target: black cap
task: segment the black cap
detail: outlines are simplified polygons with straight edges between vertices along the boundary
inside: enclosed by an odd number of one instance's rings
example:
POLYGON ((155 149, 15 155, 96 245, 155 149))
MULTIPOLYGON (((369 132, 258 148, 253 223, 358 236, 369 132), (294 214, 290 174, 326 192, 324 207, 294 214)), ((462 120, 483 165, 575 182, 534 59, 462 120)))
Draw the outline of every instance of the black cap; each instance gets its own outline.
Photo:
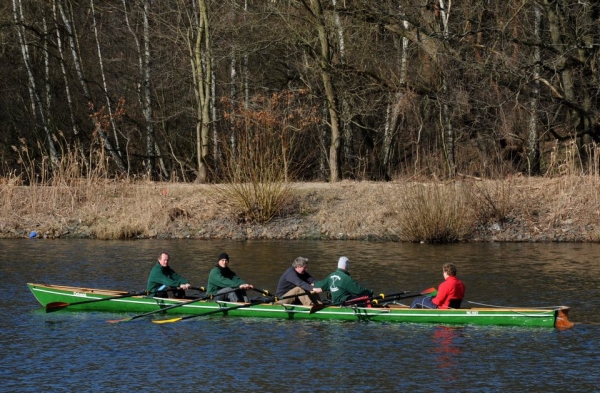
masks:
POLYGON ((221 253, 219 256, 218 261, 222 260, 223 259, 229 260, 229 257, 227 253, 221 253))

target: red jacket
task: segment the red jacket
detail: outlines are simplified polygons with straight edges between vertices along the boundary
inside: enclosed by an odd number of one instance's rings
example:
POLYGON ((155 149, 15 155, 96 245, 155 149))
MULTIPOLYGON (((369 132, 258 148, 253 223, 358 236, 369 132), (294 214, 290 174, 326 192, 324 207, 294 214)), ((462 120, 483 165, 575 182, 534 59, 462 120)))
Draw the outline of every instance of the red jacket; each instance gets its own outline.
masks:
POLYGON ((453 299, 464 299, 465 287, 463 282, 454 276, 449 276, 444 282, 439 285, 438 291, 436 296, 432 300, 433 303, 437 305, 441 309, 445 309, 449 308, 450 301, 453 299))

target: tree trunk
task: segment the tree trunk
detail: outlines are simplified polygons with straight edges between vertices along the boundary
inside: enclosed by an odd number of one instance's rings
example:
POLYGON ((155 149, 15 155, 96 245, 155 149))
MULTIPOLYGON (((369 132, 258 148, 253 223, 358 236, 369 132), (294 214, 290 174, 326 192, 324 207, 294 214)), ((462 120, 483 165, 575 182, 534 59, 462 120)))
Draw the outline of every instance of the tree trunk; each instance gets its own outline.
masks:
POLYGON ((71 95, 69 78, 68 77, 66 66, 66 62, 64 56, 63 43, 63 39, 61 34, 61 30, 58 25, 58 17, 56 9, 56 1, 54 0, 52 2, 52 7, 54 19, 56 35, 57 46, 60 58, 59 59, 63 80, 65 87, 65 94, 68 106, 69 113, 69 117, 71 122, 71 126, 77 142, 78 142, 79 129, 75 120, 74 112, 73 100, 71 95))
MULTIPOLYGON (((531 83, 531 95, 529 105, 529 114, 527 154, 528 172, 528 176, 534 176, 539 174, 540 170, 540 156, 539 145, 538 122, 538 105, 540 84, 539 80, 540 76, 541 50, 539 46, 534 46, 534 54, 533 79, 531 83)), ((534 3, 534 38, 536 42, 541 42, 540 32, 541 18, 541 13, 540 6, 534 3)))
MULTIPOLYGON (((392 175, 390 165, 392 157, 392 146, 396 139, 399 132, 400 112, 400 108, 404 95, 404 91, 398 91, 391 96, 388 106, 386 124, 384 130, 384 139, 382 149, 382 168, 386 179, 391 179, 392 175)), ((399 60, 399 79, 398 83, 401 88, 405 88, 408 63, 408 51, 409 39, 401 36, 399 60)), ((410 27, 408 21, 403 21, 402 26, 406 31, 410 27)), ((402 13, 402 7, 399 3, 397 12, 402 13)))
POLYGON ((208 12, 205 0, 199 0, 199 21, 194 54, 197 89, 199 98, 197 111, 198 121, 197 125, 198 173, 197 182, 203 183, 207 181, 208 171, 206 161, 209 151, 209 133, 210 115, 212 63, 211 45, 212 45, 210 36, 208 12))
POLYGON ((50 159, 54 168, 58 163, 58 155, 48 125, 47 117, 45 112, 45 108, 42 104, 36 85, 32 69, 31 70, 29 51, 27 45, 23 25, 23 16, 21 0, 13 0, 13 15, 18 35, 22 55, 28 77, 28 86, 31 102, 32 114, 35 118, 37 112, 46 137, 50 159))
MULTIPOLYGON (((88 104, 94 106, 94 101, 91 95, 83 70, 77 49, 77 45, 75 41, 75 36, 70 17, 68 17, 60 0, 57 0, 57 6, 63 20, 64 26, 68 34, 70 48, 78 79, 81 85, 84 95, 88 102, 88 104)), ((125 174, 127 173, 126 168, 121 158, 112 145, 102 125, 95 116, 91 116, 95 130, 98 134, 103 142, 104 146, 114 161, 120 173, 125 174)))
POLYGON ((327 101, 331 132, 331 137, 329 151, 329 158, 330 180, 332 183, 341 180, 339 164, 340 160, 339 153, 340 155, 341 139, 339 121, 339 117, 337 107, 337 97, 332 78, 330 69, 331 65, 331 60, 330 43, 327 34, 324 16, 319 0, 311 0, 311 11, 315 17, 315 26, 317 31, 320 44, 319 63, 321 75, 327 101))
POLYGON ((104 68, 104 63, 101 48, 98 32, 96 20, 95 11, 94 0, 90 0, 91 16, 92 26, 94 34, 98 56, 98 60, 104 93, 106 101, 106 107, 108 112, 109 118, 113 133, 117 152, 121 157, 122 155, 119 148, 119 141, 117 132, 117 128, 115 120, 113 113, 112 106, 107 86, 104 68))
MULTIPOLYGON (((455 150, 455 143, 454 130, 452 124, 451 125, 449 102, 451 101, 447 77, 442 72, 441 76, 442 80, 442 113, 442 136, 444 143, 444 150, 447 168, 449 177, 453 177, 456 173, 455 150)), ((439 0, 440 14, 442 22, 442 29, 445 42, 447 42, 450 34, 448 20, 452 0, 448 0, 448 4, 447 7, 443 0, 439 0)))
POLYGON ((153 179, 153 173, 156 163, 156 147, 152 100, 151 63, 149 15, 151 5, 149 0, 145 0, 143 10, 143 34, 142 71, 142 104, 142 110, 146 124, 146 169, 149 179, 153 179))

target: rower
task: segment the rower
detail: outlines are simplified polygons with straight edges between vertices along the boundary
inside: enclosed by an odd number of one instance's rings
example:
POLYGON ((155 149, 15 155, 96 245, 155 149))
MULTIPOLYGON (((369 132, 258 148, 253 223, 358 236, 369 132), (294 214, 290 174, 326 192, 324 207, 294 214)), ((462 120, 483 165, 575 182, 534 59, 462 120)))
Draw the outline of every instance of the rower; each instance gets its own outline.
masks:
POLYGON ((150 295, 158 297, 179 298, 185 298, 185 290, 191 287, 187 280, 174 271, 169 265, 169 254, 164 251, 159 254, 158 261, 151 270, 148 280, 147 286, 147 290, 150 295))

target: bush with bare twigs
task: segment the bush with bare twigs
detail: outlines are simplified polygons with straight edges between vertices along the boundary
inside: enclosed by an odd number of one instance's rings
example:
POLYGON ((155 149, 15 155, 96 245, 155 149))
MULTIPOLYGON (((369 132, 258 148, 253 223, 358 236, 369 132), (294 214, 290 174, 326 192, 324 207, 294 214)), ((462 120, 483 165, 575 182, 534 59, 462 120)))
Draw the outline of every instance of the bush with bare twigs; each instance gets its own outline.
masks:
POLYGON ((286 91, 267 97, 260 95, 253 97, 251 108, 235 108, 229 103, 231 109, 225 117, 237 131, 236 143, 222 143, 225 159, 228 164, 221 171, 224 183, 217 187, 215 197, 222 198, 236 216, 238 221, 264 224, 270 221, 288 207, 292 205, 292 191, 290 181, 299 170, 303 161, 308 159, 305 154, 302 158, 303 141, 311 136, 309 131, 319 120, 315 108, 307 109, 298 103, 307 91, 290 92, 286 91))
POLYGON ((400 226, 400 235, 403 240, 414 242, 439 243, 455 242, 465 240, 471 232, 473 227, 472 212, 465 197, 463 188, 454 183, 444 184, 429 183, 431 184, 409 184, 405 187, 398 211, 400 226))

